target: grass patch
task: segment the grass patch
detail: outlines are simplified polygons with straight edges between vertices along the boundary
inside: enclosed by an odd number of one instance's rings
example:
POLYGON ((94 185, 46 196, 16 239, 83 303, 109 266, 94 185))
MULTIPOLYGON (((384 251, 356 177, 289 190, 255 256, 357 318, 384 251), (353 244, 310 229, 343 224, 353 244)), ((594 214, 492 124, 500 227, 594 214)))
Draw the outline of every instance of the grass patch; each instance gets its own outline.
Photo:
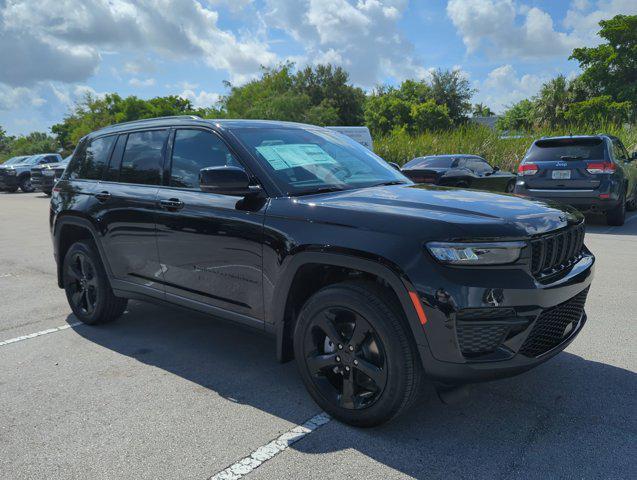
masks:
POLYGON ((597 128, 588 126, 582 127, 567 127, 555 129, 539 129, 521 134, 521 138, 501 138, 501 134, 481 125, 468 124, 449 131, 427 132, 417 135, 413 135, 400 131, 374 139, 374 149, 377 154, 386 160, 402 165, 418 156, 438 154, 475 154, 483 157, 493 165, 498 166, 504 170, 515 172, 519 163, 523 158, 532 141, 543 136, 595 134, 601 132, 607 133, 619 137, 630 152, 637 148, 637 126, 623 126, 607 125, 597 128))

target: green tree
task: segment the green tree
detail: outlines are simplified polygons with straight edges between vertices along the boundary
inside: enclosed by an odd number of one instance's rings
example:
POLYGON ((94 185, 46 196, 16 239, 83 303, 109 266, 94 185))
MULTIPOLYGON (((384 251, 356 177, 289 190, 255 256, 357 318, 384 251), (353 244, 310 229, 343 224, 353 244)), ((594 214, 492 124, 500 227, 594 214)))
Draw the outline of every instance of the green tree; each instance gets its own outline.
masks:
POLYGON ((489 107, 482 103, 478 103, 473 106, 472 113, 473 117, 490 117, 495 115, 494 113, 489 107))
POLYGON ((438 105, 432 98, 423 103, 412 105, 410 115, 412 120, 411 125, 412 131, 416 133, 427 131, 432 131, 448 129, 452 126, 452 121, 449 115, 448 107, 445 105, 438 105))
POLYGON ((595 47, 584 47, 574 49, 570 58, 578 61, 583 71, 581 79, 595 96, 608 95, 615 101, 620 102, 629 101, 632 105, 632 116, 635 120, 637 105, 637 15, 617 15, 611 19, 598 22, 601 28, 597 35, 608 41, 595 47))
POLYGON ((526 131, 531 129, 534 121, 535 107, 534 102, 528 99, 524 99, 510 106, 500 118, 496 122, 496 128, 501 131, 512 132, 526 131))
POLYGON ((25 136, 21 136, 15 137, 12 142, 9 156, 28 155, 43 153, 50 153, 57 152, 59 148, 56 138, 43 132, 32 132, 25 136))
POLYGON ((451 119, 456 126, 466 121, 468 115, 471 111, 471 99, 475 92, 470 86, 469 82, 462 74, 459 70, 448 70, 444 71, 439 69, 433 73, 431 83, 432 96, 436 103, 440 105, 446 105, 451 119))
POLYGON ((620 124, 629 120, 631 113, 631 102, 627 101, 621 102, 616 102, 608 95, 594 97, 581 102, 572 103, 565 113, 565 117, 569 122, 581 125, 595 123, 601 125, 608 122, 620 124))
POLYGON ((4 128, 0 125, 0 161, 3 161, 8 158, 11 151, 12 144, 14 140, 14 137, 8 136, 4 128))
POLYGON ((551 127, 555 127, 564 123, 566 110, 571 102, 571 98, 569 90, 569 83, 564 75, 559 76, 545 83, 541 89, 535 100, 535 117, 539 123, 548 125, 551 127))

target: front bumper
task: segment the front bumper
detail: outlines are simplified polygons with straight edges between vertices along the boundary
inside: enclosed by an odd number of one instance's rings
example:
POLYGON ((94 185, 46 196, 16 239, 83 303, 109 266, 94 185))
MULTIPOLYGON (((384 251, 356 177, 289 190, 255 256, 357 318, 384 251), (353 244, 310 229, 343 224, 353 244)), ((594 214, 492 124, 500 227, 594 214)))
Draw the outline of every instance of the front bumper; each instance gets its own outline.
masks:
POLYGON ((0 188, 3 189, 9 188, 13 188, 18 186, 17 176, 13 176, 3 175, 1 176, 0 177, 0 188))
POLYGON ((33 187, 37 190, 44 191, 50 191, 53 187, 55 182, 54 176, 38 175, 33 175, 32 173, 31 179, 31 183, 33 187))
POLYGON ((423 326, 426 342, 417 342, 424 368, 428 376, 438 382, 448 384, 472 383, 517 375, 550 359, 572 342, 582 329, 586 321, 584 302, 594 274, 594 256, 587 252, 558 279, 549 284, 543 284, 521 270, 497 270, 494 277, 477 270, 478 275, 469 279, 466 270, 455 270, 438 282, 438 287, 433 289, 414 283, 427 317, 427 323, 423 326))

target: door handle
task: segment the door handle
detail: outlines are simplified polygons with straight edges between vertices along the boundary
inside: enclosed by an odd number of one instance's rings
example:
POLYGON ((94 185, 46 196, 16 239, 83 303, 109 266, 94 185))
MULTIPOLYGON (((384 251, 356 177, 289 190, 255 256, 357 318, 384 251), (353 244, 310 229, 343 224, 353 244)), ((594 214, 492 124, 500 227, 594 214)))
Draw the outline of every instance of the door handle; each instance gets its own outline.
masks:
POLYGON ((94 195, 97 200, 101 202, 104 202, 111 198, 111 194, 107 191, 103 191, 98 193, 97 193, 94 195))
POLYGON ((183 208, 184 206, 184 202, 180 201, 181 200, 175 198, 171 198, 171 199, 164 200, 160 200, 159 205, 160 203, 160 207, 166 210, 173 211, 179 210, 183 208))

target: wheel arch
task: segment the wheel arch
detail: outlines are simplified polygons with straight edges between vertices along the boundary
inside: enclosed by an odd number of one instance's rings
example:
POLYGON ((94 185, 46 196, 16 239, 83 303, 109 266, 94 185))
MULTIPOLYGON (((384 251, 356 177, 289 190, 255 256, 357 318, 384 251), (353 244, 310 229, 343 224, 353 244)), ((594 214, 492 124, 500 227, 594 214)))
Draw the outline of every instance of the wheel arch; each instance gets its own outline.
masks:
MULTIPOLYGON (((322 267, 335 268, 358 273, 378 279, 390 290, 398 303, 416 344, 426 344, 426 339, 423 328, 414 305, 411 300, 409 283, 405 276, 394 266, 389 266, 376 261, 349 254, 316 252, 303 252, 295 255, 286 268, 275 288, 270 309, 266 308, 269 318, 267 322, 275 335, 277 359, 282 362, 288 361, 293 358, 292 335, 298 312, 304 301, 294 304, 294 281, 299 280, 299 274, 304 274, 304 269, 322 267)), ((319 284, 318 288, 311 291, 307 298, 324 285, 331 284, 337 282, 329 282, 325 284, 319 284)))
POLYGON ((106 259, 97 229, 89 219, 78 215, 71 214, 59 215, 56 220, 53 233, 54 243, 54 249, 57 266, 57 279, 59 288, 63 288, 62 269, 64 258, 70 246, 77 241, 89 239, 96 245, 99 254, 106 271, 109 278, 111 277, 110 268, 106 259))

